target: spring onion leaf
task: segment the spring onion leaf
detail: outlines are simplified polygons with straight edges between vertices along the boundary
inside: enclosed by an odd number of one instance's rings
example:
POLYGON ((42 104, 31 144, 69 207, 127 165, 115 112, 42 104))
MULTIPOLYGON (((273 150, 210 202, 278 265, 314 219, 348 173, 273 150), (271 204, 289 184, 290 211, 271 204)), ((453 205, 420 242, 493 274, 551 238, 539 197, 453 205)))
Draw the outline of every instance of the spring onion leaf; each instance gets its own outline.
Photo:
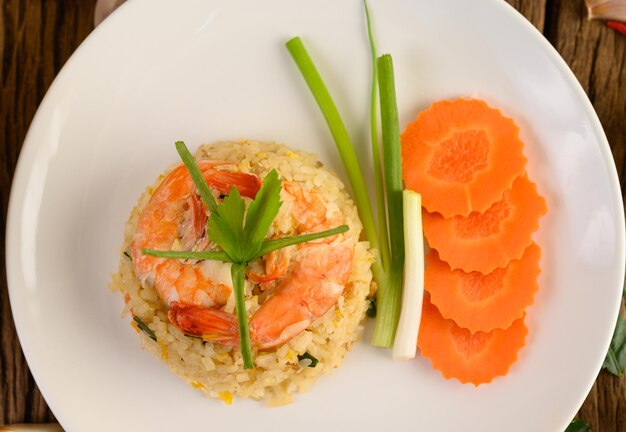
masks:
POLYGON ((136 323, 139 328, 140 329, 149 337, 154 341, 156 342, 157 338, 155 334, 138 316, 134 316, 133 319, 136 323))
MULTIPOLYGON (((286 47, 294 60, 317 103, 325 119, 336 144, 353 191, 358 212, 367 238, 372 248, 380 250, 379 242, 370 199, 359 162, 351 140, 330 94, 302 41, 298 36, 286 42, 286 47)), ((377 257, 372 267, 375 279, 379 286, 385 283, 384 271, 380 257, 377 257)))
POLYGON ((421 319, 422 304, 424 287, 424 256, 421 211, 421 195, 413 191, 403 190, 403 207, 405 250, 405 261, 412 264, 404 267, 404 275, 401 312, 393 347, 393 358, 397 360, 407 360, 415 357, 419 327, 421 319))
MULTIPOLYGON (((331 97, 300 38, 296 37, 287 42, 286 46, 299 69, 320 108, 335 141, 355 196, 355 200, 364 228, 366 236, 372 248, 382 251, 381 245, 388 241, 390 246, 390 263, 383 266, 382 255, 386 252, 380 252, 372 267, 374 278, 378 286, 377 315, 372 343, 377 346, 392 347, 400 311, 402 275, 404 263, 404 245, 402 223, 402 188, 399 128, 393 77, 393 67, 390 56, 384 56, 378 60, 378 83, 380 90, 380 99, 383 135, 384 175, 387 194, 387 217, 379 216, 381 224, 386 221, 394 228, 389 237, 379 240, 369 198, 353 145, 331 97)), ((375 52, 371 28, 371 23, 368 19, 371 50, 375 52)))
POLYGON ((399 125, 395 89, 393 65, 391 56, 387 54, 378 58, 379 85, 384 164, 384 173, 387 202, 387 215, 389 226, 394 228, 390 231, 391 262, 388 272, 387 284, 379 288, 377 292, 377 314, 372 343, 376 346, 391 347, 393 343, 400 312, 402 289, 402 278, 404 263, 404 245, 401 162, 399 125))
MULTIPOLYGON (((387 54, 378 58, 380 95, 380 102, 382 126, 383 146, 384 164, 385 168, 384 172, 389 222, 392 226, 397 227, 396 222, 401 222, 403 217, 402 202, 402 192, 403 188, 401 166, 401 149, 399 123, 396 99, 393 64, 391 56, 387 54)), ((392 259, 399 262, 403 262, 404 252, 403 238, 404 234, 402 229, 395 229, 390 232, 390 239, 392 259)))
POLYGON ((378 78, 377 51, 375 41, 373 34, 373 28, 371 18, 367 1, 364 1, 364 5, 366 17, 368 37, 370 48, 372 64, 372 78, 371 91, 370 114, 370 137, 372 149, 374 177, 375 181, 376 203, 377 203, 380 251, 383 269, 387 269, 390 262, 389 237, 387 223, 386 207, 384 186, 381 163, 381 155, 378 137, 378 78))
POLYGON ((307 367, 315 368, 319 362, 319 360, 308 352, 306 352, 302 355, 297 355, 298 360, 301 361, 307 359, 305 360, 310 360, 310 362, 307 367))
POLYGON ((588 424, 584 421, 579 419, 574 419, 566 429, 565 432, 591 432, 592 430, 588 424))

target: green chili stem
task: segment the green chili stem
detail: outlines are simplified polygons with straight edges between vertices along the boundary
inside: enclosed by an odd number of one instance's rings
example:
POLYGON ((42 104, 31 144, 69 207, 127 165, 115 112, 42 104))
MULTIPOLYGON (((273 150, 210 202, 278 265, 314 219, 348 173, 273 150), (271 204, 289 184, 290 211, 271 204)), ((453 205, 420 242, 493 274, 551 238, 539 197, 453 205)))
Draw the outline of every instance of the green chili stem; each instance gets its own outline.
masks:
POLYGON ((231 274, 233 285, 233 290, 235 298, 236 309, 241 351, 245 369, 249 369, 254 368, 252 356, 251 345, 248 322, 247 311, 245 302, 244 281, 245 266, 237 263, 232 263, 231 268, 231 274))
MULTIPOLYGON (((372 248, 380 251, 380 247, 372 208, 369 196, 362 172, 351 140, 329 92, 300 38, 296 37, 287 42, 286 46, 315 99, 325 119, 333 137, 340 155, 353 191, 359 215, 363 224, 365 234, 372 248)), ((384 282, 384 272, 380 255, 378 256, 373 265, 374 276, 379 286, 384 282)))

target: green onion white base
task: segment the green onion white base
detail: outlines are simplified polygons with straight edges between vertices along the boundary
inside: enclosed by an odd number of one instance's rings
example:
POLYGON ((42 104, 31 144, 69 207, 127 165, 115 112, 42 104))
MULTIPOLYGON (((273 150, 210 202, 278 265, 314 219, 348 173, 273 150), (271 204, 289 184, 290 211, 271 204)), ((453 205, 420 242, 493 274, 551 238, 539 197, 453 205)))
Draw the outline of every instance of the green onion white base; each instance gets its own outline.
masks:
POLYGON ((394 360, 407 360, 415 357, 417 348, 417 341, 421 317, 424 286, 424 254, 421 209, 421 195, 413 191, 403 189, 403 206, 405 258, 404 275, 401 312, 393 347, 392 355, 394 360))

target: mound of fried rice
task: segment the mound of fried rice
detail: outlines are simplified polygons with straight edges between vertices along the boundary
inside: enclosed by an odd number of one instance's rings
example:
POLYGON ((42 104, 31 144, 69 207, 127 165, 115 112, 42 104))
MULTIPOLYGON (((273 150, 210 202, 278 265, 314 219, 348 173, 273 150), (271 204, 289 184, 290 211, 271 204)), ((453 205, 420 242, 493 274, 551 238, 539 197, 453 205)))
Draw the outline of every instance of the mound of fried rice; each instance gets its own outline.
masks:
MULTIPOLYGON (((336 204, 341 210, 350 229, 347 234, 355 244, 354 259, 349 282, 336 305, 308 329, 284 345, 275 348, 258 351, 253 349, 255 369, 244 369, 239 348, 222 345, 187 336, 168 321, 166 308, 152 288, 141 285, 135 275, 132 262, 126 254, 141 211, 169 170, 160 176, 140 197, 127 222, 120 256, 119 271, 112 276, 110 288, 123 294, 126 302, 124 316, 140 335, 142 345, 163 361, 171 370, 208 396, 231 404, 234 396, 264 400, 271 406, 292 403, 292 394, 308 390, 315 380, 339 366, 347 352, 360 337, 372 277, 370 269, 372 258, 367 242, 359 241, 362 226, 355 206, 341 181, 311 154, 292 150, 280 144, 244 141, 240 142, 223 142, 202 146, 195 155, 197 159, 234 161, 240 171, 257 174, 262 178, 274 167, 283 180, 301 183, 304 188, 311 188, 322 194, 328 202, 336 204), (156 335, 156 342, 145 331, 141 331, 133 317, 139 318, 156 335), (320 361, 315 367, 307 367, 311 361, 297 357, 308 353, 320 361)), ((253 282, 246 281, 246 303, 250 316, 260 307, 258 296, 252 295, 253 282)), ((222 310, 233 313, 236 309, 233 294, 222 310)), ((279 224, 284 215, 280 212, 274 224, 279 224)))

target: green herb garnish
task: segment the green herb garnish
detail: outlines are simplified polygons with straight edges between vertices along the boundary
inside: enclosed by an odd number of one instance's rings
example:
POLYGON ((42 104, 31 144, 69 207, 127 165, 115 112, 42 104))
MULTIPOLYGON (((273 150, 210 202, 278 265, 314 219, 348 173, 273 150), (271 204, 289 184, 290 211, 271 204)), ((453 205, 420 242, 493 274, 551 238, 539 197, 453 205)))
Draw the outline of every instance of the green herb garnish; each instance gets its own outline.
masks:
POLYGON ((132 257, 131 256, 128 252, 128 251, 125 250, 123 253, 128 259, 132 261, 132 257))
MULTIPOLYGON (((335 142, 355 197, 355 201, 365 234, 372 248, 380 251, 380 248, 374 216, 367 188, 359 162, 354 147, 339 113, 329 92, 300 38, 296 37, 286 42, 286 47, 294 60, 317 103, 324 117, 335 142)), ((381 259, 378 255, 372 267, 376 282, 380 286, 384 283, 385 277, 381 259)))
POLYGON ((277 249, 337 234, 348 230, 348 226, 344 225, 323 232, 263 241, 281 206, 280 195, 282 184, 276 171, 272 170, 263 180, 261 187, 247 209, 245 202, 236 188, 232 187, 228 195, 224 197, 222 204, 217 204, 195 160, 183 142, 179 140, 176 144, 176 149, 188 170, 202 200, 210 213, 207 230, 209 237, 222 251, 162 251, 143 248, 142 253, 149 255, 167 258, 199 260, 218 260, 232 263, 231 270, 242 356, 245 368, 254 368, 253 363, 244 289, 245 268, 248 262, 277 249))
POLYGON ((156 342, 157 338, 155 334, 138 316, 134 316, 133 319, 136 323, 139 328, 140 329, 149 337, 154 341, 156 342))
POLYGON ((584 421, 579 419, 574 419, 566 429, 565 432, 590 432, 592 431, 589 425, 584 421))
POLYGON ((217 204, 205 180, 196 163, 195 159, 188 149, 183 141, 177 141, 175 144, 176 149, 184 164, 185 164, 203 202, 211 214, 217 211, 217 204))
POLYGON ((402 187, 399 132, 391 58, 385 56, 376 64, 376 52, 368 10, 366 5, 369 41, 373 59, 372 75, 374 79, 372 83, 371 134, 378 212, 378 224, 382 236, 379 238, 370 200, 354 147, 328 90, 300 38, 296 37, 287 42, 286 46, 316 101, 327 123, 340 155, 353 190, 358 211, 363 224, 365 234, 372 248, 379 252, 372 267, 374 278, 377 284, 378 310, 372 343, 377 346, 389 347, 393 345, 397 325, 400 312, 404 258, 402 208, 402 187), (376 122, 376 91, 380 85, 381 112, 383 136, 383 170, 381 165, 376 122), (388 236, 387 222, 393 229, 388 236), (386 183, 386 204, 383 183, 386 183))
POLYGON ((399 124, 396 100, 393 65, 391 55, 384 55, 378 58, 378 75, 380 99, 383 151, 384 175, 387 204, 387 216, 391 229, 389 233, 389 238, 391 261, 386 269, 388 277, 387 284, 377 291, 377 315, 372 342, 375 346, 391 347, 394 341, 400 313, 404 262, 404 241, 402 183, 399 124))
MULTIPOLYGON (((261 250, 247 261, 251 261, 275 250, 289 246, 311 241, 339 234, 349 230, 348 225, 342 225, 331 229, 314 233, 300 235, 267 240, 262 243, 261 250)), ((143 248, 142 253, 153 256, 165 258, 199 260, 216 260, 230 262, 230 256, 224 252, 218 251, 169 251, 149 249, 143 248)))
POLYGON ((371 57, 372 71, 370 110, 370 138, 372 150, 377 209, 378 225, 380 232, 380 252, 383 267, 387 266, 391 260, 388 239, 389 238, 387 220, 383 174, 383 169, 381 163, 381 153, 379 144, 378 129, 378 58, 373 29, 368 4, 364 0, 364 7, 366 16, 367 30, 371 57))
POLYGON ((310 360, 310 363, 306 366, 309 367, 314 368, 319 362, 319 360, 308 352, 306 352, 302 355, 297 355, 298 360, 299 362, 303 360, 310 360))

